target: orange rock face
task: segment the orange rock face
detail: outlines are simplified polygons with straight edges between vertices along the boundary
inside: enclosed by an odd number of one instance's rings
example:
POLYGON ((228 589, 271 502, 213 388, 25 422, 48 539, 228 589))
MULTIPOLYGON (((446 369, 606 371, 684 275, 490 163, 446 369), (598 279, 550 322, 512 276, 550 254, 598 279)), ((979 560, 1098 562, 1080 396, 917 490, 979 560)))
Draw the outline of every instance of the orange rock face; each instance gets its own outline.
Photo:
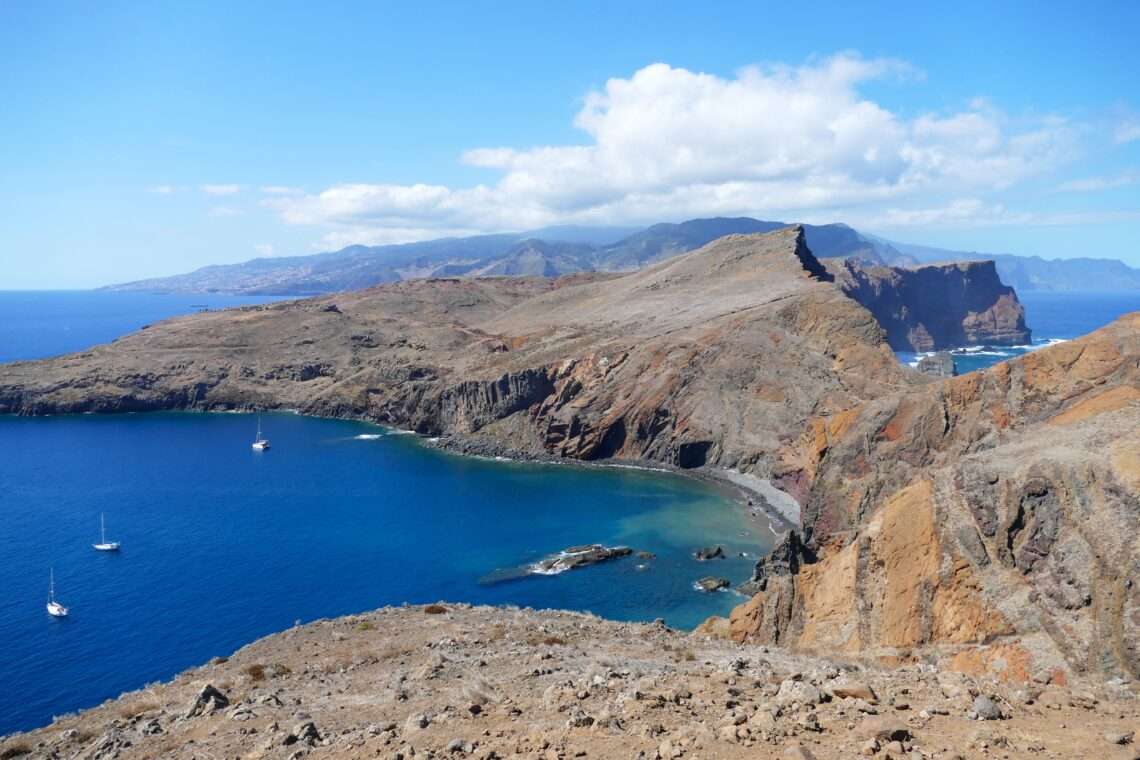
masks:
POLYGON ((854 652, 885 659, 936 655, 956 669, 1014 680, 1065 678, 1069 674, 1140 676, 1140 597, 1132 581, 1140 566, 1140 317, 1131 315, 1094 334, 979 372, 855 407, 836 425, 832 418, 815 419, 782 458, 806 475, 804 525, 821 551, 819 559, 789 578, 779 578, 732 615, 731 633, 736 640, 775 641, 806 649, 854 652))

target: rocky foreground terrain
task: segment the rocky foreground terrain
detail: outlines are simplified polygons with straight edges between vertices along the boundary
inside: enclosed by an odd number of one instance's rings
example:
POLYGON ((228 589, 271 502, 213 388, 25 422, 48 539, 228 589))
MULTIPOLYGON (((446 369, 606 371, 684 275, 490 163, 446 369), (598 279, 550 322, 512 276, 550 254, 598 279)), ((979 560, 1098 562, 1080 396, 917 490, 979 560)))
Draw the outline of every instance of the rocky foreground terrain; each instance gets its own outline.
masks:
POLYGON ((1004 684, 918 664, 892 670, 841 657, 811 658, 764 646, 732 644, 702 631, 687 635, 656 624, 622 624, 574 613, 439 604, 400 608, 309 624, 257 641, 226 657, 80 714, 60 717, 49 727, 0 740, 0 757, 75 758, 419 758, 819 758, 1136 758, 1140 705, 1124 684, 1004 684))

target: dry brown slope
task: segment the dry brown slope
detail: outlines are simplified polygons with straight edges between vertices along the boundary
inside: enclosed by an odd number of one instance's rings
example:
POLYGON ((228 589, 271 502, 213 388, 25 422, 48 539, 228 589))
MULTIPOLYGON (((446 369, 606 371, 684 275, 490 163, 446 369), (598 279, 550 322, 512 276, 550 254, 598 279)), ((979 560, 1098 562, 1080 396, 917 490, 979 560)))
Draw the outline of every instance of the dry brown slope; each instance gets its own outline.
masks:
POLYGON ((1129 690, 1075 684, 1069 688, 1014 688, 921 666, 888 671, 844 658, 809 658, 773 648, 742 646, 649 624, 617 623, 575 613, 432 604, 427 607, 388 608, 357 616, 319 621, 264 638, 211 663, 26 734, 0 738, 0 757, 107 759, 162 758, 456 758, 695 758, 716 759, 809 758, 836 760, 860 757, 868 742, 878 758, 925 757, 1135 758, 1135 747, 1116 744, 1137 728, 1140 710, 1129 690), (982 722, 970 718, 979 692, 1006 718, 982 722))
POLYGON ((798 227, 763 235, 734 236, 648 269, 621 277, 579 276, 550 281, 501 279, 406 282, 333 297, 178 318, 75 356, 0 366, 0 412, 35 413, 180 408, 203 409, 288 407, 315 414, 361 417, 437 435, 449 435, 518 451, 590 459, 618 456, 649 459, 687 467, 710 464, 745 467, 766 474, 775 452, 795 437, 807 417, 840 409, 921 380, 896 364, 871 314, 842 295, 809 252, 798 227))
POLYGON ((805 505, 805 525, 822 557, 797 574, 770 578, 766 590, 734 613, 735 636, 741 639, 783 642, 809 649, 855 651, 905 659, 934 648, 963 669, 995 671, 1010 679, 1065 678, 1079 672, 1107 678, 1140 676, 1140 589, 1132 581, 1140 567, 1140 316, 1132 314, 1091 335, 978 372, 904 394, 878 399, 843 413, 814 420, 802 440, 785 452, 783 480, 799 486, 805 505))

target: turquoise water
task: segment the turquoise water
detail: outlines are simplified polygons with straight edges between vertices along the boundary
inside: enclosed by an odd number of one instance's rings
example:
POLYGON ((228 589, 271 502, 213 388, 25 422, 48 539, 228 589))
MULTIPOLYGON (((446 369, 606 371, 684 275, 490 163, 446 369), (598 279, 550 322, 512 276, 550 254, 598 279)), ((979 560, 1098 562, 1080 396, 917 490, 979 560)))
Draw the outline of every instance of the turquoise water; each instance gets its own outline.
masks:
MULTIPOLYGON (((1079 337, 1110 323, 1123 314, 1140 310, 1140 291, 1106 292, 1087 293, 1076 292, 1027 291, 1018 295, 1026 310, 1026 321, 1032 332, 1032 344, 1018 346, 1002 346, 980 345, 959 348, 951 351, 959 373, 964 374, 1055 343, 1079 337)), ((899 352, 900 359, 914 367, 922 355, 911 352, 899 352)))
POLYGON ((260 636, 306 621, 394 604, 449 600, 585 610, 616 619, 647 620, 663 616, 672 626, 691 627, 711 614, 724 614, 742 600, 733 592, 706 594, 691 588, 697 577, 716 573, 739 583, 749 576, 756 554, 771 544, 768 528, 751 528, 741 509, 701 483, 677 476, 626 469, 508 463, 465 458, 432 450, 414 436, 391 434, 365 424, 278 414, 262 418, 273 448, 261 454, 250 448, 256 421, 248 415, 165 413, 114 416, 0 417, 0 634, 5 682, 13 687, 0 692, 0 734, 47 723, 52 715, 85 707, 231 651, 260 636), (481 582, 489 573, 522 566, 568 546, 590 542, 627 545, 657 554, 654 560, 622 559, 553 576, 531 576, 495 584, 481 582), (753 557, 699 563, 690 556, 694 549, 715 542, 753 557), (58 599, 72 610, 68 619, 55 620, 45 613, 48 571, 54 566, 58 599), (119 555, 94 552, 100 512, 106 512, 109 537, 124 544, 119 555))

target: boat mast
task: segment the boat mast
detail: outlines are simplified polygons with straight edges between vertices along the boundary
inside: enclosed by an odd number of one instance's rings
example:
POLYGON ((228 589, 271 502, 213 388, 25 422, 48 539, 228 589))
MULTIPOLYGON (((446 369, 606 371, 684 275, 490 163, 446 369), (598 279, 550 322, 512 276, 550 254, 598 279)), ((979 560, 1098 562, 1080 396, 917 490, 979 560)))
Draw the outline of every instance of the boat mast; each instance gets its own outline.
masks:
POLYGON ((54 568, 49 569, 49 603, 54 602, 54 568))
POLYGON ((104 513, 101 513, 101 543, 106 545, 105 528, 104 513))

